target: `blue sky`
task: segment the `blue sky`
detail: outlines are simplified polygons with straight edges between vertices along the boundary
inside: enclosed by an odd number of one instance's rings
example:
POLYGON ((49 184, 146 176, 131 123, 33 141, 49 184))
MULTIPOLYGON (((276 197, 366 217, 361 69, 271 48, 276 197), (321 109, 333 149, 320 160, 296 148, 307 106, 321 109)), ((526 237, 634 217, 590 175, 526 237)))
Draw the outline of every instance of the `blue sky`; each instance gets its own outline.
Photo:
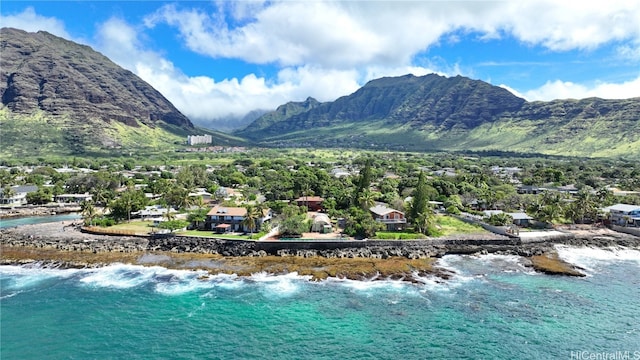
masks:
POLYGON ((384 76, 437 73, 448 76, 462 75, 504 87, 529 100, 590 97, 617 98, 640 97, 640 1, 614 1, 603 2, 528 0, 506 1, 355 1, 178 1, 19 1, 3 0, 0 9, 0 24, 30 31, 44 30, 65 38, 88 45, 146 80, 195 122, 203 124, 223 118, 240 117, 254 109, 272 109, 288 101, 300 101, 311 95, 321 101, 330 101, 353 92, 370 80, 384 76))

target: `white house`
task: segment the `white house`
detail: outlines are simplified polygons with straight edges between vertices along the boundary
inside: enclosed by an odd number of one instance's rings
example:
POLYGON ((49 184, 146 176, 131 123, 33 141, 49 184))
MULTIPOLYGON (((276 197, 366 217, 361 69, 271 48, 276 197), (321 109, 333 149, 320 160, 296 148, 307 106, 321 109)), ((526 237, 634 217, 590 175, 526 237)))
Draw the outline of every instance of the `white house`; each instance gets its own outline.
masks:
POLYGON ((608 207, 603 208, 604 211, 609 213, 610 215, 609 219, 613 224, 625 226, 640 226, 640 205, 636 205, 626 204, 619 203, 608 207))
POLYGON ((17 185, 9 187, 10 191, 9 193, 5 193, 5 189, 0 188, 0 204, 14 206, 18 206, 23 205, 27 203, 26 197, 28 193, 34 192, 38 191, 38 186, 34 185, 17 185))

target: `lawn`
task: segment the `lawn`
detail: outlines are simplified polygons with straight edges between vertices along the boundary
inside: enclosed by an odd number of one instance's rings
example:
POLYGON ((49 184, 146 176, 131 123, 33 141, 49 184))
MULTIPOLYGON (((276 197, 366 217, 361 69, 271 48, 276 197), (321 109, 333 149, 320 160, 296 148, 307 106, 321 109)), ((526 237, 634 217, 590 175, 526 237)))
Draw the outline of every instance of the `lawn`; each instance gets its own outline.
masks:
MULTIPOLYGON (((432 235, 435 237, 447 236, 465 234, 487 234, 489 232, 479 226, 466 223, 456 218, 445 215, 439 215, 435 217, 435 224, 434 224, 438 231, 437 235, 432 235)), ((424 238, 424 235, 411 232, 377 232, 375 238, 382 240, 410 240, 424 238)))
POLYGON ((153 221, 147 221, 136 220, 129 222, 125 222, 108 227, 111 229, 116 230, 133 231, 140 234, 153 232, 157 228, 153 227, 153 221))
POLYGON ((435 225, 440 233, 440 236, 446 236, 460 234, 486 234, 490 232, 477 225, 470 224, 453 217, 445 215, 440 215, 436 217, 435 225))

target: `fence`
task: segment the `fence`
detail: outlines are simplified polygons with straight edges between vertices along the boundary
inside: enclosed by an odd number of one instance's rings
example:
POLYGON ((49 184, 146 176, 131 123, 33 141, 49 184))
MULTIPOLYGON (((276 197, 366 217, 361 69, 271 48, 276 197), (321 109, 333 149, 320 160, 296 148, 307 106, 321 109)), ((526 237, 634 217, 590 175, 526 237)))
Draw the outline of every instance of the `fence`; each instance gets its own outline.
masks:
POLYGON ((87 226, 81 227, 81 231, 88 233, 102 235, 111 235, 132 236, 148 236, 145 234, 139 234, 134 230, 115 229, 87 226))

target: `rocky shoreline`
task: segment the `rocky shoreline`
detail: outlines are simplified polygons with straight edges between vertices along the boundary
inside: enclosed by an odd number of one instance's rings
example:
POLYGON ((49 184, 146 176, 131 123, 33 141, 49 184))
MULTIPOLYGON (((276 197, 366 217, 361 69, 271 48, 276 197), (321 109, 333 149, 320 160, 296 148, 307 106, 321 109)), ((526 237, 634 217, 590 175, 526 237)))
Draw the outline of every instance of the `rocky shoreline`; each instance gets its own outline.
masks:
POLYGON ((43 216, 64 214, 80 212, 81 210, 80 206, 76 205, 71 205, 61 206, 55 205, 57 206, 25 206, 13 208, 0 208, 0 219, 15 218, 22 217, 43 216))
POLYGON ((224 273, 249 274, 261 271, 276 273, 296 272, 318 279, 334 276, 355 279, 389 278, 416 281, 427 274, 445 279, 451 276, 449 272, 434 265, 436 259, 448 254, 485 254, 516 255, 526 258, 524 264, 544 273, 583 276, 579 268, 566 263, 555 255, 555 244, 601 248, 620 247, 640 249, 640 238, 603 229, 596 229, 587 233, 571 233, 551 241, 523 243, 517 240, 499 237, 492 239, 476 240, 472 239, 445 239, 417 241, 378 241, 353 243, 333 244, 328 249, 326 244, 305 244, 299 247, 293 245, 270 242, 259 242, 189 237, 168 237, 164 238, 98 235, 82 233, 74 223, 48 223, 4 229, 0 232, 1 264, 22 264, 34 262, 41 262, 58 267, 96 267, 115 262, 195 269, 205 269, 212 273, 224 273))

